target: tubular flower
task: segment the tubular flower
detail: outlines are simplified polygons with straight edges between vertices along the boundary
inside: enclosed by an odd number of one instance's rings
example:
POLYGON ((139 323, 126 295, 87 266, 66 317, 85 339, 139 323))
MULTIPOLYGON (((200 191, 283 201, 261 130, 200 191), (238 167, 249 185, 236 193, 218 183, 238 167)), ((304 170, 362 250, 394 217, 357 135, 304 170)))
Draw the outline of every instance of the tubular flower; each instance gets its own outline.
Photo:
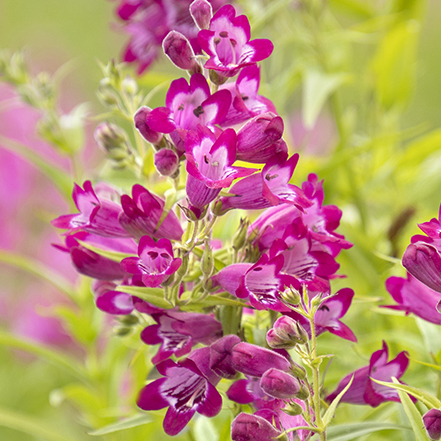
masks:
POLYGON ((121 196, 121 202, 123 210, 119 217, 120 223, 129 233, 133 237, 139 239, 146 234, 156 238, 166 238, 172 240, 180 240, 183 232, 180 222, 172 210, 169 212, 160 223, 163 214, 165 202, 159 197, 154 195, 137 183, 132 188, 132 199, 127 195, 121 196))
POLYGON ((430 288, 412 276, 408 272, 407 279, 399 277, 391 277, 386 280, 386 288, 398 305, 391 305, 383 306, 392 309, 405 311, 407 314, 412 313, 425 320, 440 325, 441 323, 441 314, 438 309, 439 303, 441 300, 441 293, 430 288))
POLYGON ((152 363, 157 364, 167 359, 173 354, 180 357, 190 352, 193 345, 200 343, 209 345, 218 339, 222 336, 222 326, 217 320, 210 316, 205 314, 169 311, 164 311, 151 315, 158 323, 147 327, 141 332, 141 338, 143 342, 150 345, 161 344, 159 351, 152 359, 152 363))
POLYGON ((199 124, 203 126, 212 126, 221 122, 224 118, 227 112, 231 102, 231 95, 229 91, 225 90, 220 90, 211 95, 208 83, 202 74, 196 73, 190 77, 190 84, 188 84, 186 79, 182 78, 173 81, 166 95, 166 107, 160 107, 152 110, 146 117, 146 123, 149 128, 154 131, 164 133, 170 133, 179 153, 182 154, 185 150, 185 140, 187 131, 196 129, 199 124))
POLYGON ((220 379, 208 368, 209 352, 209 347, 195 350, 188 358, 177 363, 167 360, 157 365, 157 369, 165 377, 154 381, 143 388, 138 398, 138 406, 142 409, 148 411, 157 410, 169 407, 163 422, 164 431, 171 436, 177 435, 189 422, 195 412, 207 417, 213 417, 221 411, 222 399, 215 386, 220 379))
POLYGON ((428 436, 431 440, 439 440, 441 437, 441 410, 433 408, 426 412, 423 417, 423 421, 426 432, 428 436))
POLYGON ((250 26, 247 17, 242 15, 236 17, 236 12, 233 6, 229 5, 225 5, 212 17, 208 30, 204 29, 199 32, 198 37, 198 42, 200 46, 211 58, 205 63, 205 68, 216 70, 226 77, 232 77, 236 75, 240 69, 246 66, 254 64, 269 57, 273 50, 273 45, 270 40, 260 39, 250 41, 250 26))
POLYGON ((232 421, 231 432, 231 437, 233 441, 272 441, 283 433, 278 430, 269 422, 264 418, 257 415, 253 415, 245 413, 241 413, 232 421))
POLYGON ((160 239, 157 243, 150 237, 146 235, 142 237, 139 243, 138 253, 139 258, 133 257, 129 257, 122 260, 121 265, 124 270, 131 274, 141 275, 142 281, 146 287, 156 287, 162 284, 170 275, 175 273, 181 264, 181 258, 174 258, 173 249, 170 241, 164 238, 160 239))
POLYGON ((366 404, 375 407, 386 401, 400 401, 397 391, 388 387, 373 382, 371 378, 383 381, 391 382, 392 377, 399 379, 404 373, 409 363, 406 351, 399 353, 396 358, 388 362, 388 348, 385 342, 383 342, 383 348, 373 353, 371 357, 369 366, 361 368, 343 378, 335 391, 325 398, 331 402, 346 386, 354 375, 354 379, 351 385, 340 401, 355 404, 366 404))
POLYGON ((187 195, 192 206, 201 209, 216 198, 222 188, 229 187, 234 179, 252 174, 255 170, 253 169, 233 167, 232 166, 236 159, 236 135, 233 129, 228 129, 224 132, 216 139, 215 135, 208 129, 198 126, 197 130, 188 134, 186 141, 186 153, 188 178, 186 187, 187 195))
MULTIPOLYGON (((81 230, 101 236, 108 237, 128 237, 129 235, 119 223, 118 218, 122 210, 120 205, 104 196, 99 198, 95 192, 90 181, 85 181, 83 185, 84 189, 75 184, 72 196, 76 206, 80 213, 61 216, 52 221, 52 225, 58 228, 68 229, 72 232, 81 230)), ((101 185, 97 187, 99 193, 110 194, 115 197, 119 197, 115 191, 109 187, 101 185)))

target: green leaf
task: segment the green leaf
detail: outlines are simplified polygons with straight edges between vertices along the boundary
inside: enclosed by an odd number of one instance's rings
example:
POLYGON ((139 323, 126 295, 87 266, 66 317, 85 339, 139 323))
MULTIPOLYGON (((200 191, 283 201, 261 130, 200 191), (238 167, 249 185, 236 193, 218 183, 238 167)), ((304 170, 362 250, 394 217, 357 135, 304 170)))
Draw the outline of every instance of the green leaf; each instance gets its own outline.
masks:
MULTIPOLYGON (((219 271, 226 267, 226 264, 224 263, 220 260, 215 257, 214 260, 214 265, 217 271, 219 271)), ((202 258, 203 252, 203 250, 202 249, 198 247, 194 247, 192 251, 197 257, 202 258)))
POLYGON ((387 423, 372 421, 360 423, 347 424, 332 426, 327 429, 327 441, 346 441, 357 440, 366 435, 384 430, 410 430, 410 427, 387 423))
POLYGON ((441 340, 439 330, 439 325, 434 324, 417 317, 414 318, 423 338, 426 351, 429 353, 436 353, 439 349, 441 345, 441 340))
POLYGON ((119 286, 115 289, 118 291, 127 293, 138 297, 155 306, 165 309, 171 309, 175 306, 168 302, 164 297, 164 293, 163 289, 159 288, 140 287, 130 286, 119 286))
POLYGON ((389 387, 394 389, 398 391, 405 392, 415 397, 429 408, 441 408, 441 401, 431 394, 415 387, 406 385, 399 383, 393 383, 385 382, 371 378, 375 382, 381 385, 389 387))
POLYGON ((431 368, 438 371, 441 371, 441 366, 439 365, 432 364, 425 362, 420 361, 409 357, 409 358, 412 362, 416 362, 417 363, 431 368))
POLYGON ((351 385, 354 379, 354 374, 351 379, 344 389, 340 392, 340 393, 332 402, 328 408, 323 416, 322 421, 325 428, 328 426, 332 419, 334 415, 336 408, 340 401, 343 396, 349 388, 351 385))
MULTIPOLYGON (((429 440, 425 432, 424 428, 422 421, 422 417, 415 405, 409 397, 407 393, 405 393, 398 388, 397 391, 406 414, 411 424, 415 437, 416 441, 425 441, 429 440)), ((397 385, 401 385, 396 378, 392 377, 392 381, 397 385)))
POLYGON ((179 305, 180 309, 184 311, 195 309, 201 309, 207 307, 212 307, 221 305, 236 306, 244 307, 246 304, 237 300, 233 298, 221 297, 217 295, 208 295, 203 301, 199 302, 193 302, 186 304, 179 305))
POLYGON ((86 374, 81 366, 77 362, 77 361, 66 354, 60 353, 54 350, 34 342, 24 340, 16 337, 3 331, 0 331, 0 345, 7 346, 25 351, 45 360, 50 363, 66 371, 77 378, 81 379, 82 381, 87 380, 86 374))
POLYGON ((312 129, 321 110, 328 97, 342 84, 346 81, 347 75, 342 73, 338 74, 328 74, 315 70, 308 70, 305 75, 304 79, 302 117, 304 125, 308 129, 312 129))
POLYGON ((151 417, 147 414, 137 414, 130 417, 122 420, 118 422, 107 425, 99 429, 89 432, 88 431, 88 435, 95 436, 100 436, 132 428, 149 423, 153 421, 151 417))
POLYGON ((17 412, 6 409, 0 408, 0 426, 7 427, 30 435, 33 437, 37 437, 47 441, 77 441, 77 438, 73 438, 66 433, 67 432, 60 433, 44 423, 39 419, 17 412))
POLYGON ((44 265, 40 262, 14 252, 0 249, 0 262, 27 272, 42 279, 51 284, 61 291, 68 295, 69 297, 74 298, 75 294, 68 281, 62 276, 50 268, 44 265))
POLYGON ((1 147, 19 155, 29 162, 50 179, 64 197, 69 201, 71 200, 72 186, 73 188, 72 181, 68 173, 54 164, 50 163, 47 158, 42 157, 32 149, 25 145, 0 135, 0 143, 1 147))

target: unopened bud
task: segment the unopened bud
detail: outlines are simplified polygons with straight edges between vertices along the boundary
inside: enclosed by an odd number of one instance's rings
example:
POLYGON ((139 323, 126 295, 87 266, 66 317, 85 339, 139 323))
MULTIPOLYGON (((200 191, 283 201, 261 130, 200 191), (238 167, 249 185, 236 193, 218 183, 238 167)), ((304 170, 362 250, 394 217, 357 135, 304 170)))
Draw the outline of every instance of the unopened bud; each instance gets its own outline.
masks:
POLYGON ((260 381, 260 387, 266 394, 272 397, 284 400, 294 398, 301 390, 301 385, 299 381, 289 373, 277 369, 271 368, 264 373, 260 381))
POLYGON ((321 305, 323 299, 323 295, 324 294, 320 293, 319 294, 313 297, 311 301, 311 309, 319 308, 320 304, 321 305))
POLYGON ((111 81, 107 78, 103 78, 100 82, 98 88, 97 95, 101 102, 108 105, 113 105, 118 103, 118 101, 116 93, 112 85, 111 81))
POLYGON ((221 216, 223 214, 222 211, 222 202, 219 200, 215 202, 212 208, 212 210, 213 214, 217 216, 221 216))
POLYGON ((426 432, 428 436, 431 440, 439 440, 441 437, 441 410, 433 408, 428 411, 423 417, 423 421, 426 432))
POLYGON ((288 316, 282 316, 274 322, 273 328, 268 331, 267 336, 267 341, 269 346, 275 348, 283 348, 288 349, 293 347, 298 344, 305 344, 308 340, 308 335, 301 325, 295 320, 288 316))
POLYGON ((138 325, 139 321, 138 317, 132 314, 127 314, 129 315, 125 315, 119 318, 119 323, 120 321, 121 325, 130 326, 138 325))
POLYGON ((149 142, 153 144, 159 144, 164 136, 161 133, 151 130, 146 121, 148 115, 152 110, 148 107, 141 107, 134 116, 135 125, 138 130, 143 137, 149 142))
POLYGON ((201 262, 201 269, 203 274, 206 279, 210 277, 212 275, 214 268, 214 260, 212 250, 211 248, 208 240, 206 240, 205 243, 204 249, 201 262))
POLYGON ((297 305, 299 304, 301 300, 300 293, 296 290, 291 287, 284 290, 281 294, 282 301, 287 304, 292 305, 297 305))
POLYGON ((208 29, 212 16, 213 16, 211 4, 206 0, 196 0, 191 3, 190 8, 190 13, 195 23, 200 30, 204 29, 208 29))
POLYGON ((247 232, 249 225, 249 221, 247 218, 246 220, 242 219, 241 218, 239 228, 236 232, 233 237, 233 247, 237 250, 241 249, 244 245, 246 240, 247 232))
POLYGON ((179 165, 179 159, 177 155, 173 150, 166 148, 156 151, 154 158, 154 162, 156 169, 158 173, 164 176, 170 176, 174 177, 177 173, 179 165))
POLYGON ((127 157, 129 153, 127 137, 124 131, 117 126, 106 122, 99 125, 94 132, 94 137, 99 146, 104 150, 109 158, 118 161, 122 161, 127 157))
POLYGON ((190 71, 192 73, 201 73, 201 67, 196 60, 194 52, 187 38, 182 34, 176 31, 170 31, 164 39, 163 42, 163 48, 164 52, 173 64, 182 69, 190 71))
POLYGON ((164 280, 161 284, 162 286, 167 287, 173 284, 174 280, 174 274, 172 274, 164 280))
POLYGON ((122 88, 127 94, 131 95, 135 95, 138 91, 138 87, 137 83, 134 79, 129 76, 127 76, 122 82, 122 88))
POLYGON ((188 255, 184 254, 181 258, 181 264, 177 271, 177 274, 179 278, 183 278, 187 273, 188 269, 189 258, 188 255))
POLYGON ((124 337, 128 335, 132 332, 132 328, 131 327, 121 326, 117 326, 112 329, 113 334, 117 337, 124 337))
POLYGON ((307 374, 306 369, 300 365, 293 361, 291 361, 291 368, 290 368, 293 375, 297 378, 301 380, 303 380, 306 378, 307 374))
POLYGON ((46 72, 40 72, 34 80, 34 86, 41 100, 48 101, 52 100, 55 96, 55 92, 54 87, 49 74, 46 72))
POLYGON ((302 406, 297 403, 293 402, 290 402, 285 408, 281 409, 282 411, 288 415, 292 416, 296 416, 302 414, 303 410, 302 406))
POLYGON ((217 85, 221 85, 225 83, 227 81, 228 77, 224 76, 212 69, 210 69, 209 74, 209 75, 211 82, 217 85))
POLYGON ((300 391, 296 394, 296 398, 297 398, 303 401, 307 399, 310 395, 310 393, 309 389, 306 384, 302 383, 301 382, 301 387, 300 391))

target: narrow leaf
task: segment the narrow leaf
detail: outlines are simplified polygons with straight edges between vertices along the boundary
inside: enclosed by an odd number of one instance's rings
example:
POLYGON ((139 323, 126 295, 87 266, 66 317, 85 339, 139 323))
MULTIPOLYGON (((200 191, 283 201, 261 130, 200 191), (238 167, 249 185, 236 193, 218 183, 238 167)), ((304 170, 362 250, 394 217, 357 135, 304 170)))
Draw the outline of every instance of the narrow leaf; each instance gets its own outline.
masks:
POLYGON ((322 419, 324 427, 326 428, 326 427, 331 421, 335 412, 336 408, 340 401, 343 396, 349 388, 351 385, 354 379, 354 374, 351 379, 344 389, 340 392, 340 393, 332 402, 326 411, 322 419))
MULTIPOLYGON (((426 434, 423 428, 422 417, 415 405, 409 397, 408 394, 398 389, 397 391, 406 414, 411 424, 415 437, 416 441, 426 441, 429 439, 426 434)), ((396 378, 392 377, 392 381, 397 385, 401 385, 396 378)))
POLYGON ((432 364, 425 362, 420 361, 409 357, 409 358, 412 362, 416 362, 417 363, 431 368, 438 371, 441 371, 441 365, 432 364))
POLYGON ((79 240, 78 241, 83 247, 88 249, 96 253, 113 261, 120 262, 125 258, 133 255, 129 254, 120 252, 105 250, 104 250, 89 243, 79 240))
POLYGON ((118 291, 127 293, 135 296, 140 298, 153 305, 165 309, 171 309, 175 306, 170 303, 164 298, 164 293, 163 289, 159 288, 140 287, 130 286, 119 286, 115 289, 118 291))
POLYGON ((0 426, 7 427, 30 435, 33 437, 37 437, 49 441, 75 441, 78 439, 70 437, 65 430, 62 434, 41 422, 41 420, 24 414, 6 409, 0 408, 0 426))
POLYGON ((407 426, 395 425, 395 424, 371 421, 362 423, 346 424, 332 426, 327 429, 327 441, 346 441, 357 440, 366 435, 384 430, 411 430, 411 428, 407 426))
POLYGON ((441 408, 441 401, 434 396, 420 389, 410 386, 399 383, 393 383, 385 382, 371 378, 375 382, 381 385, 389 387, 399 391, 405 392, 415 397, 429 408, 441 408))
POLYGON ((88 435, 95 436, 100 436, 132 428, 152 422, 151 417, 147 414, 138 414, 122 420, 115 423, 110 424, 96 430, 89 432, 88 431, 88 435))

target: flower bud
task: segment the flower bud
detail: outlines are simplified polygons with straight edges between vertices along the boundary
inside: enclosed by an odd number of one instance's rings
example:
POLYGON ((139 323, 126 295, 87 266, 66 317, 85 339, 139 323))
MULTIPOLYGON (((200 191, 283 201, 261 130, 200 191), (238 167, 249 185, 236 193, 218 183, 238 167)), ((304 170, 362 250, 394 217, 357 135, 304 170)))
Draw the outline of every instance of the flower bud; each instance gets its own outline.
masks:
POLYGON ((301 299, 300 297, 300 293, 296 290, 291 287, 290 287, 281 293, 281 297, 283 302, 289 305, 296 305, 300 304, 301 299))
POLYGON ((300 365, 293 361, 291 361, 291 373, 297 378, 301 380, 305 379, 307 375, 306 369, 300 365))
POLYGON ((234 441, 247 441, 245 440, 264 441, 274 439, 278 439, 282 441, 286 440, 288 438, 277 438, 283 434, 278 430, 269 422, 264 418, 257 415, 253 415, 244 413, 240 413, 233 421, 231 425, 231 439, 234 441))
POLYGON ((212 12, 212 7, 210 3, 206 0, 196 0, 191 3, 190 8, 190 13, 195 23, 200 30, 209 28, 210 21, 213 15, 212 12))
POLYGON ((212 274, 214 269, 214 260, 212 250, 211 248, 208 240, 205 240, 205 244, 201 263, 201 269, 204 276, 205 280, 209 278, 212 274))
POLYGON ((441 437, 441 410, 435 409, 430 409, 423 417, 423 421, 428 437, 432 440, 439 440, 441 437))
POLYGON ((138 86, 136 81, 132 78, 129 76, 127 76, 122 82, 122 89, 127 93, 130 95, 134 95, 136 94, 138 90, 138 86))
POLYGON ((120 325, 130 326, 138 325, 139 321, 138 317, 132 314, 128 314, 118 318, 118 321, 122 324, 120 325))
POLYGON ((294 402, 290 402, 286 407, 281 410, 288 415, 293 416, 301 415, 303 411, 303 409, 299 404, 294 402))
POLYGON ((112 85, 110 79, 106 78, 104 78, 100 81, 97 93, 98 97, 102 103, 109 105, 114 105, 118 103, 118 101, 116 93, 113 86, 112 85))
POLYGON ((132 328, 131 327, 121 326, 117 326, 112 329, 113 334, 117 337, 124 337, 128 335, 132 332, 132 328))
POLYGON ((249 225, 249 221, 247 218, 246 220, 242 219, 241 218, 239 228, 234 235, 233 240, 233 247, 237 250, 241 249, 244 245, 246 240, 247 232, 249 225))
POLYGON ((289 373, 272 368, 264 373, 260 381, 260 386, 265 393, 275 398, 281 399, 283 400, 293 398, 301 391, 301 385, 299 381, 289 373))
POLYGON ((170 176, 174 177, 174 176, 178 170, 179 163, 179 159, 177 155, 173 150, 166 148, 156 151, 154 158, 154 162, 156 169, 158 173, 164 176, 170 176))
POLYGON ((127 157, 129 153, 127 141, 127 137, 124 131, 117 126, 106 122, 99 125, 94 132, 94 137, 99 146, 104 150, 109 158, 118 161, 122 161, 127 157))
POLYGON ((159 144, 163 137, 161 133, 151 130, 147 124, 146 119, 151 110, 149 107, 141 107, 134 116, 135 125, 138 130, 145 139, 149 142, 153 144, 159 144))
POLYGON ((308 335, 300 324, 289 316, 282 316, 274 322, 273 328, 268 331, 267 336, 267 341, 269 346, 275 348, 282 348, 286 349, 293 348, 297 344, 305 344, 308 340, 308 335))
POLYGON ((176 31, 170 31, 164 39, 163 42, 163 48, 164 52, 173 64, 182 69, 190 71, 192 73, 201 73, 201 67, 198 63, 192 48, 187 38, 182 34, 176 31))
POLYGON ((297 393, 296 398, 297 398, 303 401, 307 399, 310 395, 310 392, 308 387, 303 383, 301 383, 301 388, 299 392, 297 393))

